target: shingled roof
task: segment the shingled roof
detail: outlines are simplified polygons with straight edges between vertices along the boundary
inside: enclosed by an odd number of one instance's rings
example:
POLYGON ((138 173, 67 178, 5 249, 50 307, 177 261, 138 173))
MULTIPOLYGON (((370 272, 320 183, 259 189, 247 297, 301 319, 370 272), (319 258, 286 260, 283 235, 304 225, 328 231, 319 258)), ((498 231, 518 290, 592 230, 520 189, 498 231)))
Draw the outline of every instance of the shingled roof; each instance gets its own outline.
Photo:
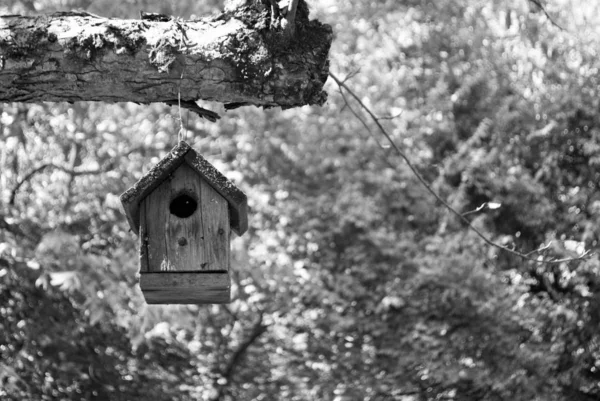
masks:
POLYGON ((228 202, 230 214, 230 227, 237 235, 241 235, 248 229, 247 210, 247 196, 189 145, 182 140, 178 145, 173 148, 170 153, 129 189, 120 196, 130 227, 135 233, 139 233, 140 217, 139 212, 140 202, 144 199, 166 179, 174 171, 184 163, 190 167, 228 202))

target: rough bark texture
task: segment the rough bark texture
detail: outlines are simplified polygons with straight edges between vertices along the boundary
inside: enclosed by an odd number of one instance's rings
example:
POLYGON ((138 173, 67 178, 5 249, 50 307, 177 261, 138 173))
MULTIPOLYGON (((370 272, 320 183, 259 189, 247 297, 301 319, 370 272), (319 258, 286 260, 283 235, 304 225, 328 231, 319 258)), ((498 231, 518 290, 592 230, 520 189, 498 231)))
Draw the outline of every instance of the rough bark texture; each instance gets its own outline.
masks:
POLYGON ((331 27, 309 19, 307 15, 296 19, 296 35, 289 41, 271 15, 271 8, 263 5, 260 0, 253 0, 216 17, 186 22, 175 18, 165 21, 107 19, 80 12, 63 12, 41 17, 0 16, 0 102, 76 101, 87 100, 110 102, 129 101, 143 103, 170 101, 194 101, 200 99, 221 102, 228 108, 249 104, 266 107, 280 106, 286 108, 310 104, 322 104, 327 98, 322 89, 328 73, 328 53, 332 38, 331 27))

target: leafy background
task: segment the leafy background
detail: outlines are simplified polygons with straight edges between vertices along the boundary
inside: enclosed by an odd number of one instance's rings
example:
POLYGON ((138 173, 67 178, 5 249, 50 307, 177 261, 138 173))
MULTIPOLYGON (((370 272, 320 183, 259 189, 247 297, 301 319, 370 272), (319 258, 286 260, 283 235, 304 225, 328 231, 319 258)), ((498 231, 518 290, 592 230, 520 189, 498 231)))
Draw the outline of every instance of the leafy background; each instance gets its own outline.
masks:
MULTIPOLYGON (((487 246, 429 195, 371 125, 366 128, 353 115, 330 79, 326 105, 285 111, 244 108, 226 112, 219 104, 204 104, 224 115, 216 125, 205 121, 162 105, 79 103, 2 104, 0 108, 0 398, 7 400, 99 399, 213 400, 595 400, 600 398, 600 261, 597 253, 584 260, 554 264, 528 262, 487 246), (137 243, 126 222, 117 197, 174 147, 181 122, 189 142, 249 195, 250 231, 233 242, 233 303, 223 306, 146 306, 137 283, 137 243)), ((358 94, 436 190, 463 214, 491 204, 468 216, 472 224, 498 243, 526 253, 547 246, 533 258, 569 258, 600 249, 600 107, 598 7, 593 1, 549 0, 543 10, 527 0, 492 1, 310 0, 312 16, 332 25, 335 35, 330 68, 358 94)), ((219 12, 221 1, 7 0, 0 13, 32 15, 79 8, 105 16, 138 18, 139 10, 168 13, 185 18, 219 12)))

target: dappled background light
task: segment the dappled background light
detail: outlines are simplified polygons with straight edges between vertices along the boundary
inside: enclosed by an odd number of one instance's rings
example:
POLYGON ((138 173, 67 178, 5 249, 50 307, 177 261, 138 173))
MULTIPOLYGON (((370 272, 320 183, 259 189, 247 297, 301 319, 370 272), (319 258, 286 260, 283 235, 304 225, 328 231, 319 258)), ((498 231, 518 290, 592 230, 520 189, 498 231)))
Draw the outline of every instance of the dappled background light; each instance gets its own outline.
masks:
MULTIPOLYGON (((310 0, 311 16, 332 25, 335 36, 331 53, 331 71, 351 88, 436 191, 476 227, 499 244, 543 260, 578 257, 591 250, 588 258, 556 264, 535 263, 489 247, 426 191, 355 102, 348 100, 366 124, 357 119, 331 79, 325 85, 330 97, 325 105, 287 110, 244 107, 226 112, 221 104, 202 103, 223 116, 216 124, 161 104, 48 103, 0 105, 0 357, 0 399, 311 400, 534 400, 595 399, 600 397, 600 258, 600 166, 599 3, 570 0, 548 0, 543 11, 530 0, 484 1, 310 0), (181 136, 248 195, 250 228, 244 236, 232 239, 232 303, 227 305, 146 306, 138 286, 138 238, 129 229, 118 196, 160 161, 181 136)), ((116 18, 139 18, 139 10, 189 17, 215 14, 224 7, 221 1, 8 1, 0 5, 0 14, 41 14, 74 8, 116 18)))

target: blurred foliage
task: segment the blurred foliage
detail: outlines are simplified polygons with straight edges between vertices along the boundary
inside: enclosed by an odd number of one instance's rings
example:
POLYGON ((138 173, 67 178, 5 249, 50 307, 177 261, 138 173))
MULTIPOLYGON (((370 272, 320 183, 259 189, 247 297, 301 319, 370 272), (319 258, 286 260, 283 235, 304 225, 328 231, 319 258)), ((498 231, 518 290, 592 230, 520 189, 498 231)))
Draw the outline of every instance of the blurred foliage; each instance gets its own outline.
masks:
MULTIPOLYGON (((600 398, 600 261, 596 253, 586 260, 552 265, 527 262, 489 248, 434 201, 381 139, 370 134, 348 110, 333 83, 328 84, 329 102, 323 107, 282 111, 245 108, 227 112, 216 125, 182 113, 188 141, 248 194, 251 214, 249 232, 233 242, 233 303, 225 306, 146 306, 137 284, 137 238, 129 231, 117 197, 175 146, 180 125, 178 110, 160 105, 106 104, 4 104, 0 111, 0 396, 1 400, 97 399, 242 400, 595 400, 600 398)), ((470 0, 414 1, 312 0, 312 16, 333 25, 332 69, 353 88, 441 195, 464 214, 489 201, 496 205, 467 214, 474 224, 499 243, 528 253, 544 246, 543 258, 573 257, 600 248, 600 113, 598 5, 591 2, 556 0, 545 2, 546 10, 564 30, 554 26, 537 6, 524 0, 474 2, 470 0)), ((78 8, 106 16, 136 19, 139 10, 167 13, 189 18, 215 12, 223 5, 217 1, 11 0, 0 5, 0 13, 38 14, 78 8)), ((224 114, 220 105, 207 105, 224 114)))

